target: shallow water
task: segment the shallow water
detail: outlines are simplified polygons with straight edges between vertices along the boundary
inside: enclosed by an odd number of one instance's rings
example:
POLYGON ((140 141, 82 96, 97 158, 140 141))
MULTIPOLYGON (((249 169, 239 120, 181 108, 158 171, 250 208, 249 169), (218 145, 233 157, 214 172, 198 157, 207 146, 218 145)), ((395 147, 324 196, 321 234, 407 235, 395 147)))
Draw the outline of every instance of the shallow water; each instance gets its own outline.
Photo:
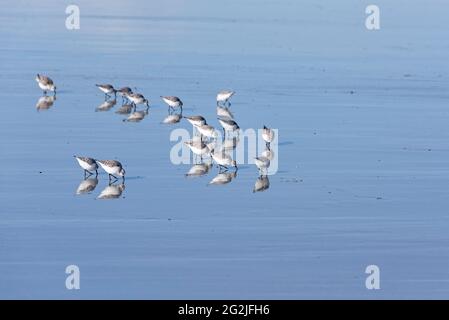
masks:
POLYGON ((447 298, 449 294, 448 180, 448 51, 445 2, 376 1, 381 8, 381 31, 369 31, 364 27, 365 5, 355 0, 332 3, 325 1, 229 1, 220 5, 205 1, 165 1, 163 5, 140 0, 106 6, 106 1, 78 1, 81 12, 81 30, 65 30, 65 4, 58 1, 25 1, 10 3, 0 13, 0 75, 2 110, 0 131, 3 169, 0 175, 0 298, 447 298), (204 177, 185 178, 190 166, 170 163, 170 132, 175 128, 192 128, 185 120, 173 125, 161 124, 168 112, 159 95, 178 95, 184 102, 184 115, 201 114, 218 128, 215 112, 215 93, 224 87, 236 90, 231 108, 241 128, 259 128, 265 124, 279 130, 279 169, 264 192, 252 193, 258 174, 254 165, 241 165, 236 178, 226 185, 208 186, 208 182, 219 172, 215 167, 204 177), (101 171, 95 191, 84 195, 75 194, 84 176, 72 156, 76 154, 123 161, 127 174, 124 192, 115 200, 96 199, 108 185, 107 176, 101 171), (150 99, 150 111, 141 122, 122 122, 128 115, 119 115, 120 101, 105 112, 96 110, 105 100, 94 84, 103 82, 135 88, 150 99), (34 80, 37 72, 49 75, 58 85, 57 98, 49 108, 35 109, 41 93, 34 80), (65 268, 72 263, 81 269, 81 290, 65 289, 65 268), (366 265, 377 264, 381 271, 381 290, 365 289, 366 265))

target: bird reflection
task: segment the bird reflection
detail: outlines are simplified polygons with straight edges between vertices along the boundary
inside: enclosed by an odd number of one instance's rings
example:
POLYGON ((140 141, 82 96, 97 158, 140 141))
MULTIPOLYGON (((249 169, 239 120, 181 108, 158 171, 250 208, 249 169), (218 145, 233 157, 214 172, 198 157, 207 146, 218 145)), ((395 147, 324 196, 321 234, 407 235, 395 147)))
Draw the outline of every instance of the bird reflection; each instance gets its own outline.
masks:
POLYGON ((108 111, 117 103, 116 100, 116 99, 112 100, 107 100, 105 101, 101 104, 95 109, 97 112, 101 112, 108 111))
POLYGON ((51 96, 47 96, 45 95, 41 97, 40 97, 37 102, 36 104, 36 108, 38 111, 42 110, 46 110, 50 109, 53 105, 56 99, 56 97, 55 95, 51 96))
POLYGON ((122 121, 126 122, 139 122, 144 119, 147 114, 148 116, 149 111, 149 107, 148 107, 144 110, 135 111, 129 115, 130 116, 122 121))
POLYGON ((97 177, 93 178, 89 178, 82 180, 77 189, 76 192, 77 195, 85 194, 90 193, 95 190, 96 187, 98 183, 98 181, 97 177))
POLYGON ((222 150, 226 151, 230 151, 234 150, 237 146, 240 140, 239 141, 239 137, 234 137, 231 139, 226 139, 223 141, 222 142, 222 147, 221 145, 222 150))
POLYGON ((257 192, 261 192, 266 190, 268 189, 270 185, 269 180, 267 175, 262 175, 258 177, 256 181, 253 189, 253 193, 257 192))
POLYGON ((180 114, 171 114, 167 116, 163 121, 164 124, 174 124, 180 122, 180 121, 182 117, 180 114))
POLYGON ((103 189, 97 199, 115 199, 120 197, 125 189, 125 184, 123 183, 118 184, 114 184, 117 180, 113 181, 115 182, 110 183, 107 187, 103 189))
POLYGON ((237 175, 237 171, 226 171, 222 172, 219 172, 218 175, 213 178, 209 183, 209 185, 221 185, 230 183, 237 175))
POLYGON ((275 155, 273 150, 272 150, 267 147, 266 148, 261 154, 261 156, 266 158, 271 161, 272 159, 273 161, 274 155, 275 155))
POLYGON ((212 166, 212 163, 199 163, 201 164, 197 164, 193 165, 185 175, 187 177, 197 177, 202 176, 207 174, 212 166))
POLYGON ((116 112, 117 114, 121 114, 123 115, 130 114, 132 111, 134 107, 132 104, 123 104, 116 112))

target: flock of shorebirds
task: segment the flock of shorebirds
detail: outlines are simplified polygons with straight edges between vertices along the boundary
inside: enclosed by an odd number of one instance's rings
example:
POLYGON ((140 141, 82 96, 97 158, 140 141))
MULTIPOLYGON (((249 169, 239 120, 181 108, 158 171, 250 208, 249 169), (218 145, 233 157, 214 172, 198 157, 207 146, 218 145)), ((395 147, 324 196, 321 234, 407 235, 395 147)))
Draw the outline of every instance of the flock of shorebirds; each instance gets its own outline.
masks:
MULTIPOLYGON (((208 155, 211 160, 209 164, 202 163, 194 165, 185 176, 198 176, 206 173, 212 165, 212 160, 219 168, 219 175, 212 180, 209 184, 225 184, 235 177, 238 169, 236 161, 232 159, 229 151, 235 149, 238 141, 238 137, 233 136, 231 140, 224 140, 228 136, 238 133, 240 129, 230 109, 230 99, 236 92, 229 90, 223 90, 216 95, 218 120, 223 130, 223 143, 217 151, 216 146, 218 132, 213 126, 209 125, 202 115, 182 116, 183 101, 175 96, 161 96, 162 100, 168 105, 169 116, 162 123, 177 123, 183 118, 187 120, 200 135, 194 136, 192 140, 184 142, 195 156, 203 157, 208 155), (231 173, 223 173, 222 170, 227 171, 230 166, 236 169, 231 173), (172 113, 176 110, 180 110, 180 113, 172 113)), ((96 84, 97 88, 105 94, 105 105, 116 105, 117 95, 121 96, 123 113, 130 113, 129 117, 123 121, 138 121, 142 119, 150 106, 149 100, 142 94, 134 92, 130 87, 123 87, 116 90, 112 84, 96 84), (136 111, 138 105, 146 105, 146 111, 136 111), (109 100, 113 95, 115 100, 109 100)), ((125 181, 125 171, 122 164, 116 160, 100 160, 89 157, 75 155, 77 162, 84 171, 84 179, 94 174, 98 176, 98 168, 101 167, 108 175, 110 184, 113 179, 114 183, 120 177, 125 181)), ((262 130, 262 137, 266 144, 266 148, 259 157, 254 158, 254 163, 258 168, 260 174, 253 191, 262 191, 268 188, 269 184, 266 172, 273 157, 270 144, 274 139, 274 130, 265 126, 262 130)), ((51 78, 37 73, 36 80, 46 97, 49 90, 56 96, 56 86, 51 78)))

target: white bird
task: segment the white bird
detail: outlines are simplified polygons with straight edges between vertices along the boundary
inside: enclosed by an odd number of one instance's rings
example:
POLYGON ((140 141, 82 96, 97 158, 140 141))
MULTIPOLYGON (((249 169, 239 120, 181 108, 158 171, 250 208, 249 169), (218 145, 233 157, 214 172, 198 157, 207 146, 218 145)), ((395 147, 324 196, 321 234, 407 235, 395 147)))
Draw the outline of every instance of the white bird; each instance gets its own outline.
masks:
POLYGON ((205 118, 199 115, 195 115, 197 116, 185 116, 184 118, 188 120, 192 125, 196 127, 201 126, 207 124, 205 118))
POLYGON ((116 91, 112 85, 108 84, 96 84, 96 85, 99 89, 100 90, 104 93, 105 93, 105 99, 109 98, 110 96, 110 94, 114 94, 115 98, 116 96, 116 91))
POLYGON ((130 94, 126 94, 126 96, 128 99, 130 101, 136 106, 140 104, 145 104, 148 108, 149 106, 149 102, 142 94, 136 93, 132 93, 130 94))
POLYGON ((199 141, 200 142, 192 141, 187 141, 185 142, 184 142, 190 149, 194 154, 202 156, 203 155, 209 153, 209 149, 207 145, 203 142, 199 141))
POLYGON ((220 123, 223 128, 224 131, 232 131, 239 130, 240 128, 236 122, 234 120, 230 119, 218 118, 219 123, 220 123))
POLYGON ((270 165, 270 160, 267 158, 263 156, 261 156, 254 158, 255 165, 261 170, 261 171, 267 169, 270 165))
POLYGON ((171 108, 181 108, 182 110, 183 103, 178 97, 174 96, 160 96, 165 103, 171 108))
POLYGON ((96 175, 98 175, 98 165, 95 160, 95 159, 88 157, 78 156, 74 155, 75 158, 82 169, 84 169, 84 174, 89 173, 89 175, 92 175, 95 170, 96 175))
POLYGON ((228 101, 235 93, 234 91, 228 90, 223 90, 218 93, 216 98, 217 100, 217 104, 218 106, 219 102, 224 102, 224 103, 228 102, 228 101))
POLYGON ((56 87, 54 84, 53 80, 48 77, 43 75, 37 74, 36 78, 35 79, 40 87, 46 95, 47 91, 53 91, 55 95, 56 93, 56 87))
POLYGON ((124 182, 125 178, 125 170, 124 170, 122 165, 119 161, 113 160, 96 160, 96 162, 100 164, 100 165, 107 174, 108 172, 109 179, 110 181, 112 176, 116 179, 117 179, 116 175, 121 176, 124 182))
POLYGON ((196 127, 200 133, 202 135, 211 138, 217 138, 218 134, 213 126, 212 126, 205 124, 204 125, 198 126, 196 127))
POLYGON ((228 166, 232 166, 238 169, 236 161, 231 158, 231 156, 224 152, 215 152, 215 150, 211 150, 210 153, 211 156, 213 160, 217 163, 220 168, 225 168, 226 170, 228 166))
POLYGON ((262 137, 265 142, 268 148, 270 144, 274 139, 274 135, 275 136, 274 130, 273 130, 269 128, 264 125, 262 133, 262 137))

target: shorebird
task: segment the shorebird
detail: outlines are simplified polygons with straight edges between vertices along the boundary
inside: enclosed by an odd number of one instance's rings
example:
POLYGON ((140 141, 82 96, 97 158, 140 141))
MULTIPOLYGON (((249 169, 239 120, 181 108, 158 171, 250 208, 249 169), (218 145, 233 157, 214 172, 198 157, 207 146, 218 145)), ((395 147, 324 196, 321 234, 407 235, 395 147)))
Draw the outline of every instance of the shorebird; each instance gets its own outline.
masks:
POLYGON ((238 130, 240 129, 238 125, 234 120, 230 119, 217 118, 219 122, 223 128, 223 132, 225 135, 226 131, 233 131, 238 130))
POLYGON ((139 104, 144 104, 148 107, 149 107, 149 103, 148 99, 145 98, 142 94, 136 93, 130 93, 132 94, 127 94, 127 98, 136 106, 139 104))
POLYGON ((260 171, 262 171, 266 169, 270 166, 270 160, 267 158, 263 156, 258 157, 254 158, 254 162, 257 167, 258 167, 260 171))
POLYGON ((184 142, 190 149, 194 154, 202 156, 203 155, 209 153, 209 149, 207 145, 203 142, 199 141, 187 141, 185 142, 184 142))
POLYGON ((45 96, 40 97, 37 103, 36 104, 36 108, 38 111, 41 110, 46 110, 52 107, 53 104, 56 99, 56 96, 49 96, 43 95, 45 96))
POLYGON ((271 142, 273 141, 274 137, 274 132, 273 130, 269 128, 264 125, 262 133, 262 137, 263 139, 266 143, 267 148, 269 148, 271 142))
POLYGON ((178 97, 174 96, 160 96, 165 103, 171 108, 181 108, 182 110, 183 103, 178 97))
POLYGON ((104 93, 105 93, 105 99, 109 98, 110 96, 110 94, 114 94, 115 98, 116 97, 116 93, 117 91, 112 85, 108 84, 96 84, 96 85, 99 89, 100 90, 104 93))
POLYGON ((108 173, 109 180, 111 180, 111 177, 117 179, 116 175, 121 176, 123 181, 125 180, 125 171, 122 166, 122 165, 119 161, 113 160, 96 160, 96 161, 103 169, 106 173, 108 173))
POLYGON ((98 183, 98 180, 96 176, 95 178, 91 178, 85 179, 80 183, 76 191, 76 195, 77 193, 78 195, 92 192, 96 187, 98 183))
POLYGON ((194 115, 196 116, 185 116, 184 118, 188 120, 192 125, 196 127, 201 126, 207 124, 205 118, 199 115, 194 115))
POLYGON ((48 77, 43 75, 37 74, 36 78, 35 79, 37 82, 39 86, 43 91, 44 94, 47 94, 47 91, 53 91, 55 95, 56 93, 56 87, 54 84, 53 80, 48 77))
POLYGON ((234 91, 228 90, 223 90, 218 93, 216 98, 217 100, 217 105, 221 102, 225 103, 229 101, 229 100, 235 93, 234 91))
POLYGON ((200 133, 202 135, 211 138, 217 138, 218 134, 215 129, 215 128, 209 125, 205 124, 204 125, 198 126, 196 127, 200 133))
POLYGON ((133 93, 131 88, 127 87, 123 87, 115 91, 122 97, 122 101, 123 101, 128 98, 127 97, 128 95, 133 93))
POLYGON ((210 154, 212 158, 217 164, 220 168, 228 169, 228 166, 232 166, 238 169, 236 161, 231 158, 231 156, 224 152, 215 152, 215 150, 211 150, 210 153, 210 154))
POLYGON ((87 157, 79 156, 74 155, 74 156, 78 162, 81 168, 84 169, 84 174, 86 177, 86 173, 89 173, 89 175, 92 175, 94 170, 97 176, 98 174, 98 165, 95 160, 95 159, 87 157))
POLYGON ((227 107, 217 106, 217 116, 221 118, 224 118, 233 119, 234 117, 230 110, 227 107))
POLYGON ((253 189, 253 193, 263 191, 269 188, 269 180, 267 176, 266 175, 262 175, 258 177, 256 181, 253 189))
POLYGON ((96 198, 99 199, 115 199, 120 197, 125 188, 125 184, 123 183, 117 185, 113 184, 109 184, 105 189, 104 188, 98 197, 96 198))

